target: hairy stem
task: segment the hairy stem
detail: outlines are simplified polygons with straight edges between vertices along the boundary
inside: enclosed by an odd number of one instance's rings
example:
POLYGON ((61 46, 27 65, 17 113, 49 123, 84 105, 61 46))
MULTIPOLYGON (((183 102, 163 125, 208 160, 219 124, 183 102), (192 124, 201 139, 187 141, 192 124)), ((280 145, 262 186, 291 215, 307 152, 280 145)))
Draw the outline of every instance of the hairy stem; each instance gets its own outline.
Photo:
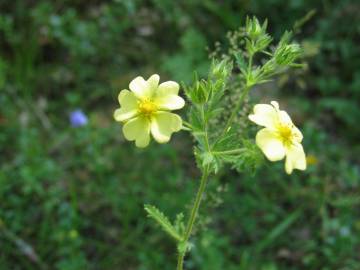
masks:
POLYGON ((202 117, 204 124, 204 131, 205 143, 207 151, 211 152, 208 136, 208 132, 207 119, 205 117, 205 109, 203 104, 201 108, 202 117))
POLYGON ((251 73, 253 61, 253 55, 252 53, 249 57, 249 60, 247 72, 246 84, 241 93, 239 99, 236 104, 234 109, 233 109, 231 114, 227 121, 223 130, 217 140, 216 139, 213 145, 215 145, 222 136, 226 134, 231 126, 233 122, 235 117, 239 110, 241 105, 243 104, 245 98, 248 94, 251 87, 249 84, 249 76, 251 73))
POLYGON ((227 154, 237 154, 245 152, 247 150, 244 148, 238 148, 236 149, 224 151, 212 151, 212 154, 216 155, 227 154))
MULTIPOLYGON (((208 180, 209 172, 209 166, 205 166, 203 170, 200 184, 195 200, 193 207, 192 206, 190 217, 186 227, 185 233, 182 242, 187 246, 189 238, 190 238, 192 231, 197 215, 203 195, 205 191, 206 185, 208 180)), ((185 255, 186 255, 187 248, 186 246, 183 250, 179 250, 177 266, 177 270, 183 270, 183 264, 185 255)))
MULTIPOLYGON (((221 135, 217 138, 222 138, 229 129, 231 126, 233 122, 235 117, 239 110, 241 105, 242 105, 244 100, 248 93, 251 87, 245 86, 234 109, 233 109, 231 114, 226 123, 224 129, 223 128, 221 135)), ((219 139, 217 139, 214 144, 214 145, 217 143, 219 139)))

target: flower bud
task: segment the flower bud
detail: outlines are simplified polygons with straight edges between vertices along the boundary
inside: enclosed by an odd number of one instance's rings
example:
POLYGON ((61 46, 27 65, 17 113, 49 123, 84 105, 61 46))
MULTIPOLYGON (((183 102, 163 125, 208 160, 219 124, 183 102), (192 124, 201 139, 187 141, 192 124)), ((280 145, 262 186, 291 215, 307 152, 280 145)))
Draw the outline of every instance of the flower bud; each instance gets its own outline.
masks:
POLYGON ((281 44, 276 50, 274 54, 274 58, 277 64, 281 66, 283 66, 291 64, 298 58, 299 58, 302 52, 301 47, 297 44, 281 44))
POLYGON ((254 16, 251 20, 249 17, 247 17, 246 22, 246 31, 249 37, 253 40, 257 39, 260 35, 264 34, 267 26, 267 22, 266 20, 262 26, 261 26, 257 18, 255 17, 254 16))
POLYGON ((217 80, 226 80, 229 76, 231 73, 233 66, 231 62, 225 59, 220 61, 213 60, 210 71, 210 73, 209 77, 212 79, 217 80))
POLYGON ((196 104, 203 104, 207 101, 209 93, 208 95, 209 90, 210 91, 207 86, 207 82, 203 80, 201 81, 196 80, 194 84, 192 86, 188 87, 185 88, 185 91, 190 100, 196 104))

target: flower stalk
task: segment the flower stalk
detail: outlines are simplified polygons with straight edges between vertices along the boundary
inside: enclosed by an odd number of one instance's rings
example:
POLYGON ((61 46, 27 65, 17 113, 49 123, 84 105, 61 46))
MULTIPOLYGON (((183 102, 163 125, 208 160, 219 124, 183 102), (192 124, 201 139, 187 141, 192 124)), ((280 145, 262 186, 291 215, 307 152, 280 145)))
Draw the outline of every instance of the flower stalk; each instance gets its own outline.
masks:
POLYGON ((201 202, 202 199, 205 191, 207 182, 208 182, 209 172, 209 166, 205 166, 202 171, 202 175, 199 188, 197 193, 195 199, 193 206, 191 210, 190 217, 186 227, 185 233, 182 240, 179 245, 177 265, 177 270, 183 270, 183 266, 184 258, 188 250, 189 243, 188 242, 191 235, 201 202))

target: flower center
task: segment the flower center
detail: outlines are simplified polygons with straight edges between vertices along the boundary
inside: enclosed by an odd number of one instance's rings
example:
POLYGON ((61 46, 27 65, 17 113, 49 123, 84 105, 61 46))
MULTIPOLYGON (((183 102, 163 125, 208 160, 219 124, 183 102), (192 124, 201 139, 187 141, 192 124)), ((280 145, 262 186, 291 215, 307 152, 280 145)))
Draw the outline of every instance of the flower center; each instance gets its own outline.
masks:
POLYGON ((157 106, 151 100, 147 99, 146 100, 140 101, 138 108, 140 112, 141 113, 146 115, 150 115, 154 112, 157 111, 157 106))
POLYGON ((293 135, 291 126, 287 125, 283 125, 281 123, 278 127, 278 132, 284 144, 287 144, 292 142, 292 139, 293 135))

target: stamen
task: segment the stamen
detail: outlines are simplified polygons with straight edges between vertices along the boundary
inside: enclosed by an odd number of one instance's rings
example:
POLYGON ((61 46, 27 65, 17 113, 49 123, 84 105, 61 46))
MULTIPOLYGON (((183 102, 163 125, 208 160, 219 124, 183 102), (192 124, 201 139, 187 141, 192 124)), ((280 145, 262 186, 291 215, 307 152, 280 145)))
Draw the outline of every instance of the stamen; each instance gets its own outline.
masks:
POLYGON ((287 125, 279 125, 278 128, 278 132, 281 138, 285 145, 286 144, 291 143, 293 138, 293 134, 291 126, 287 125))
POLYGON ((146 115, 150 115, 157 110, 157 106, 150 100, 147 99, 140 102, 138 107, 140 112, 141 113, 146 115))

